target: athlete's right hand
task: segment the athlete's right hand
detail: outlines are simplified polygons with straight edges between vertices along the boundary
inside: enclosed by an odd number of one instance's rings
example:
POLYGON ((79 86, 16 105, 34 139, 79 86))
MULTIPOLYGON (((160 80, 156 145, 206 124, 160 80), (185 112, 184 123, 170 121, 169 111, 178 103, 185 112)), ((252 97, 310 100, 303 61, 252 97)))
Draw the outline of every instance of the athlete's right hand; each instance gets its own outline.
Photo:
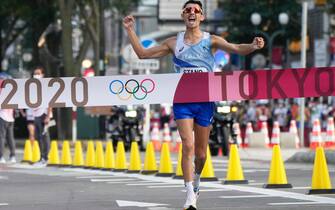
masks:
POLYGON ((126 30, 132 29, 134 28, 135 20, 133 16, 130 15, 126 16, 123 20, 123 25, 126 30))

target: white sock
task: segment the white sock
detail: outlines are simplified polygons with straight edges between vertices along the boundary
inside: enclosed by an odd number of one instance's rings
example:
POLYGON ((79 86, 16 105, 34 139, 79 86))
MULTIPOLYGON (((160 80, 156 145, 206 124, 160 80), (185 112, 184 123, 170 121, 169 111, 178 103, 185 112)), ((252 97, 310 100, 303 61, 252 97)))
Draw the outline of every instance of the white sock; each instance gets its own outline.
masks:
POLYGON ((193 185, 195 189, 198 189, 200 184, 200 179, 201 175, 196 173, 194 175, 194 180, 193 185))
POLYGON ((185 182, 185 185, 186 191, 192 191, 193 189, 193 187, 192 182, 185 182))
POLYGON ((195 194, 193 190, 193 186, 192 182, 185 182, 186 194, 186 201, 184 205, 184 208, 188 208, 191 205, 195 207, 196 205, 196 199, 195 194))

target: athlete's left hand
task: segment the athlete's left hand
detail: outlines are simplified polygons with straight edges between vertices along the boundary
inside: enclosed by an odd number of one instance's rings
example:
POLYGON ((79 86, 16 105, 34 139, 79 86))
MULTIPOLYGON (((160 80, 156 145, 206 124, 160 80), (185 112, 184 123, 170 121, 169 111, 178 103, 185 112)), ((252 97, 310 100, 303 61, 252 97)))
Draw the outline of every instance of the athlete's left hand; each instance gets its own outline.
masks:
POLYGON ((261 37, 255 37, 252 43, 252 45, 255 50, 262 49, 264 46, 264 39, 261 37))

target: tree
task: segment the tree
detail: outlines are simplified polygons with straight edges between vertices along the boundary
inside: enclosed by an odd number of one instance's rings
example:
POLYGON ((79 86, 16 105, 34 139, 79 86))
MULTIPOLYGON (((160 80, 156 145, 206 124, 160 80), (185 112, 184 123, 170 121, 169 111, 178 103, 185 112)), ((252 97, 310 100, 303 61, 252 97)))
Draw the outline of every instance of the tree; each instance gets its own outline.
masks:
POLYGON ((33 49, 33 63, 38 65, 39 59, 37 46, 38 38, 49 24, 54 21, 55 8, 52 1, 44 0, 32 0, 28 1, 22 0, 2 0, 0 6, 0 63, 3 60, 7 50, 17 39, 20 35, 25 35, 31 39, 26 40, 23 44, 33 49))
MULTIPOLYGON (((288 0, 283 0, 279 1, 273 0, 225 0, 220 3, 220 7, 224 13, 224 21, 223 26, 227 26, 229 34, 228 38, 235 42, 250 42, 254 34, 253 32, 256 27, 251 24, 250 17, 253 12, 257 12, 262 16, 262 20, 261 24, 257 27, 258 29, 270 34, 277 30, 283 28, 278 21, 278 15, 282 12, 288 13, 290 20, 286 27, 290 29, 286 31, 286 36, 290 39, 300 36, 300 13, 301 7, 296 1, 288 0)), ((280 38, 277 40, 282 41, 280 38)))
MULTIPOLYGON (((114 14, 114 18, 118 23, 118 51, 121 51, 123 40, 123 27, 122 21, 123 17, 129 14, 132 10, 138 6, 141 1, 142 0, 125 0, 121 1, 115 0, 110 0, 110 7, 112 10, 114 14)), ((121 59, 121 54, 119 54, 118 59, 118 67, 120 71, 121 69, 121 63, 122 57, 121 59)))

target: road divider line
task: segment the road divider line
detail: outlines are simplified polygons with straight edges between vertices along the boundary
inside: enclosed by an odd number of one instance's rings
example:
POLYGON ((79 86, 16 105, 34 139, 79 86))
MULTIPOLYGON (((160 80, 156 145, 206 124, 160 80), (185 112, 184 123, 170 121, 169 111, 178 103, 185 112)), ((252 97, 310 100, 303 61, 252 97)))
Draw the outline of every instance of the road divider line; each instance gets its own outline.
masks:
POLYGON ((257 198, 270 197, 274 197, 276 196, 268 195, 243 195, 241 196, 218 196, 221 198, 227 198, 231 199, 240 198, 257 198))
POLYGON ((0 206, 8 206, 10 204, 6 203, 0 203, 0 206))
POLYGON ((110 176, 98 175, 94 175, 92 176, 85 176, 75 177, 78 179, 93 179, 98 178, 96 179, 101 178, 121 178, 125 176, 113 176, 115 175, 110 176))
POLYGON ((130 183, 126 185, 131 186, 145 186, 150 185, 148 186, 153 185, 171 185, 170 183, 158 182, 148 182, 146 183, 130 183))
POLYGON ((312 205, 319 204, 324 204, 321 202, 287 202, 285 203, 268 203, 268 205, 278 206, 281 205, 307 205, 314 204, 312 205))
POLYGON ((254 182, 255 183, 250 183, 247 185, 254 186, 260 186, 264 185, 264 183, 260 183, 254 182))
POLYGON ((92 179, 89 181, 94 182, 112 182, 127 181, 133 181, 136 179, 123 178, 125 179, 92 179))
MULTIPOLYGON (((249 193, 262 194, 271 196, 276 197, 288 198, 293 199, 305 201, 316 202, 331 204, 335 204, 335 198, 325 197, 313 195, 307 195, 299 193, 293 192, 283 191, 271 189, 265 189, 257 187, 244 186, 232 185, 223 185, 219 183, 202 182, 201 187, 220 189, 234 190, 249 193)), ((126 177, 133 178, 137 178, 143 180, 149 180, 155 182, 164 182, 174 184, 180 184, 180 187, 183 187, 183 182, 182 180, 178 180, 167 178, 161 177, 149 176, 138 174, 122 174, 126 177)), ((154 188, 160 187, 162 186, 151 186, 154 188)), ((111 173, 117 175, 117 173, 113 172, 111 173)), ((173 186, 168 186, 171 187, 173 186)))
POLYGON ((160 185, 162 186, 147 186, 147 188, 184 188, 184 186, 182 185, 164 185, 166 186, 160 185))
POLYGON ((307 187, 294 187, 291 189, 311 189, 311 187, 309 186, 305 186, 307 187))
MULTIPOLYGON (((221 192, 226 191, 230 191, 232 190, 220 189, 201 189, 200 191, 202 192, 200 193, 205 192, 221 192)), ((182 192, 186 192, 186 190, 181 190, 182 192)))

